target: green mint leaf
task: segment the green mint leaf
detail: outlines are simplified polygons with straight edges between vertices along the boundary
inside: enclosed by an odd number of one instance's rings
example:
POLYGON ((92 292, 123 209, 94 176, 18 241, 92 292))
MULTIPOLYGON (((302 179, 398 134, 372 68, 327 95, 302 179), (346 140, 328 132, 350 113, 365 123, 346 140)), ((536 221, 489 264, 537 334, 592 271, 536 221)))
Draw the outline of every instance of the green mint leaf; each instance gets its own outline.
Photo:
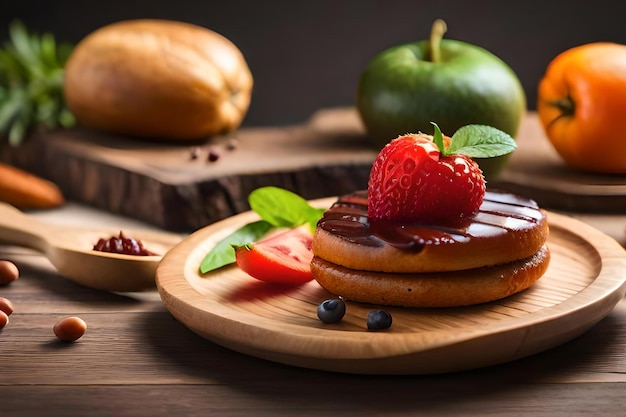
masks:
POLYGON ((257 240, 266 234, 272 227, 270 223, 264 220, 260 220, 255 222, 249 223, 243 226, 217 243, 214 247, 204 258, 200 266, 200 272, 203 274, 214 270, 235 262, 235 250, 233 246, 245 245, 257 240))
POLYGON ((431 122, 431 123, 434 127, 433 141, 437 146, 442 155, 446 155, 446 152, 443 140, 443 135, 439 127, 435 122, 431 122))
POLYGON ((305 199, 290 191, 281 188, 270 186, 259 188, 251 192, 248 199, 251 208, 264 220, 276 227, 284 227, 291 228, 306 224, 316 223, 321 217, 323 210, 313 208, 305 199))
POLYGON ((514 139, 506 133, 493 127, 485 125, 468 125, 462 127, 455 132, 451 139, 451 142, 444 154, 462 154, 472 158, 487 158, 501 156, 513 152, 517 147, 514 139))

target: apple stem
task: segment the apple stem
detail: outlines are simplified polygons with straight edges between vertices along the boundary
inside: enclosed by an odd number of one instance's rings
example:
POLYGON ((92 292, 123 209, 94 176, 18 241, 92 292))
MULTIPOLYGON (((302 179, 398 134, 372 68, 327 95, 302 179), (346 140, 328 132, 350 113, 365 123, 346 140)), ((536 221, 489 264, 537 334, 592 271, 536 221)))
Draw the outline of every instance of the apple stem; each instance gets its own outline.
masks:
POLYGON ((430 53, 432 62, 439 62, 441 59, 441 53, 440 44, 442 39, 444 35, 447 30, 447 26, 444 20, 440 19, 436 19, 432 26, 430 40, 430 53))

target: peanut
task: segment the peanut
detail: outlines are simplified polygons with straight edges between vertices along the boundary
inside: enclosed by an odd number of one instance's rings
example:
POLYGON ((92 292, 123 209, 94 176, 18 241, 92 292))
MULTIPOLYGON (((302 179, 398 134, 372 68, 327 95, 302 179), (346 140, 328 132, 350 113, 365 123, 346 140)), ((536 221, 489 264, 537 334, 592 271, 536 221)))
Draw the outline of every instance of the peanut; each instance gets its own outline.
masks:
POLYGON ((8 317, 9 316, 13 313, 14 309, 12 303, 9 299, 2 297, 0 297, 0 311, 5 313, 8 317))
POLYGON ((0 330, 4 328, 9 322, 9 318, 7 314, 2 311, 0 311, 0 330))
POLYGON ((81 318, 77 317, 67 317, 60 320, 54 325, 53 330, 58 339, 62 341, 69 342, 73 342, 77 340, 84 335, 87 328, 86 324, 81 318))
POLYGON ((19 271, 16 265, 10 261, 6 260, 0 260, 0 286, 9 284, 19 278, 19 271))

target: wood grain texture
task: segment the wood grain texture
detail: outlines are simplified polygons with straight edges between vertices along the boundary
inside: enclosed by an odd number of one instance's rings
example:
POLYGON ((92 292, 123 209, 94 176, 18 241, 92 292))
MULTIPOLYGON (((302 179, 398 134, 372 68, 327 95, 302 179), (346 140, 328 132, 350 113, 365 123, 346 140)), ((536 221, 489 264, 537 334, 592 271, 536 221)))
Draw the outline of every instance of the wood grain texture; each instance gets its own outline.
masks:
POLYGON ((11 417, 36 416, 43 410, 62 413, 65 417, 128 416, 169 416, 204 417, 208 415, 229 416, 316 416, 320 414, 335 416, 389 415, 418 416, 526 416, 530 417, 621 416, 621 403, 618 399, 623 393, 624 385, 619 383, 539 384, 532 381, 494 381, 490 383, 478 382, 459 377, 457 382, 448 380, 356 379, 309 374, 305 383, 290 379, 291 385, 272 380, 235 386, 229 383, 217 385, 168 385, 64 387, 56 386, 2 387, 7 398, 2 407, 10 412, 11 417), (31 400, 24 403, 19 400, 31 400))
MULTIPOLYGON (((626 255, 622 247, 611 238, 570 217, 549 213, 550 235, 548 246, 552 254, 548 271, 535 285, 521 293, 496 302, 456 309, 415 309, 387 308, 395 319, 391 330, 384 332, 368 332, 365 325, 367 313, 376 306, 348 302, 346 317, 337 325, 325 325, 316 318, 316 307, 322 301, 333 296, 313 281, 297 288, 276 288, 252 279, 235 266, 201 276, 198 271, 202 258, 221 239, 244 224, 258 218, 255 213, 247 212, 201 229, 167 253, 157 270, 157 286, 165 305, 175 317, 192 330, 214 342, 243 353, 282 363, 316 369, 363 374, 428 374, 472 369, 518 359, 558 345, 581 334, 610 312, 626 292, 626 255)), ((315 203, 326 208, 333 202, 332 197, 315 203)))
POLYGON ((39 256, 9 247, 0 247, 0 256, 15 259, 23 275, 12 286, 0 288, 0 295, 12 298, 17 308, 11 322, 0 334, 0 398, 4 415, 15 417, 54 415, 90 417, 103 416, 194 416, 217 415, 242 416, 317 416, 321 413, 332 415, 459 415, 528 416, 621 415, 626 377, 626 302, 621 301, 611 314, 581 336, 556 348, 519 360, 478 370, 436 375, 408 376, 364 376, 311 370, 279 364, 245 355, 220 347, 193 333, 170 315, 161 303, 157 292, 142 294, 117 294, 91 290, 74 284, 57 275, 39 256), (89 326, 87 333, 75 344, 58 343, 52 333, 53 322, 67 315, 84 317, 89 326))
MULTIPOLYGON (((223 415, 228 416, 411 415, 558 416, 618 416, 623 412, 623 394, 626 384, 626 301, 622 300, 609 315, 579 337, 552 349, 518 360, 482 369, 434 375, 400 376, 367 376, 319 371, 279 364, 236 352, 213 343, 191 331, 165 309, 157 292, 120 294, 93 290, 77 285, 58 275, 50 263, 34 251, 0 244, 0 258, 15 261, 22 275, 12 285, 0 288, 0 295, 13 300, 15 311, 8 326, 0 332, 0 401, 3 415, 14 417, 64 416, 71 417, 139 416, 154 417, 223 415), (88 324, 87 334, 73 344, 59 343, 51 329, 57 319, 71 315, 81 316, 88 324)), ((74 205, 69 212, 76 223, 128 225, 130 221, 92 210, 82 210, 74 205)), ((56 216, 42 212, 39 217, 52 221, 70 222, 61 209, 56 216)))

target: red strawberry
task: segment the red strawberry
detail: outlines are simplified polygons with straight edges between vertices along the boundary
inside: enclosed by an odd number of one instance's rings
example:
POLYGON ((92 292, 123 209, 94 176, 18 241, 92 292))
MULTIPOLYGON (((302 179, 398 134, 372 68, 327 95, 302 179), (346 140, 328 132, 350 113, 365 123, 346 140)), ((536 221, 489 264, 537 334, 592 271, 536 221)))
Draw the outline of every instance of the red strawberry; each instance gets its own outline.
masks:
POLYGON ((517 147, 512 137, 492 127, 479 125, 471 125, 461 128, 450 138, 444 138, 437 125, 433 123, 435 130, 434 136, 422 134, 408 134, 394 139, 382 149, 373 164, 368 185, 368 214, 370 219, 454 226, 475 215, 481 206, 486 190, 485 181, 479 166, 471 157, 483 158, 503 155, 512 151, 517 147))

